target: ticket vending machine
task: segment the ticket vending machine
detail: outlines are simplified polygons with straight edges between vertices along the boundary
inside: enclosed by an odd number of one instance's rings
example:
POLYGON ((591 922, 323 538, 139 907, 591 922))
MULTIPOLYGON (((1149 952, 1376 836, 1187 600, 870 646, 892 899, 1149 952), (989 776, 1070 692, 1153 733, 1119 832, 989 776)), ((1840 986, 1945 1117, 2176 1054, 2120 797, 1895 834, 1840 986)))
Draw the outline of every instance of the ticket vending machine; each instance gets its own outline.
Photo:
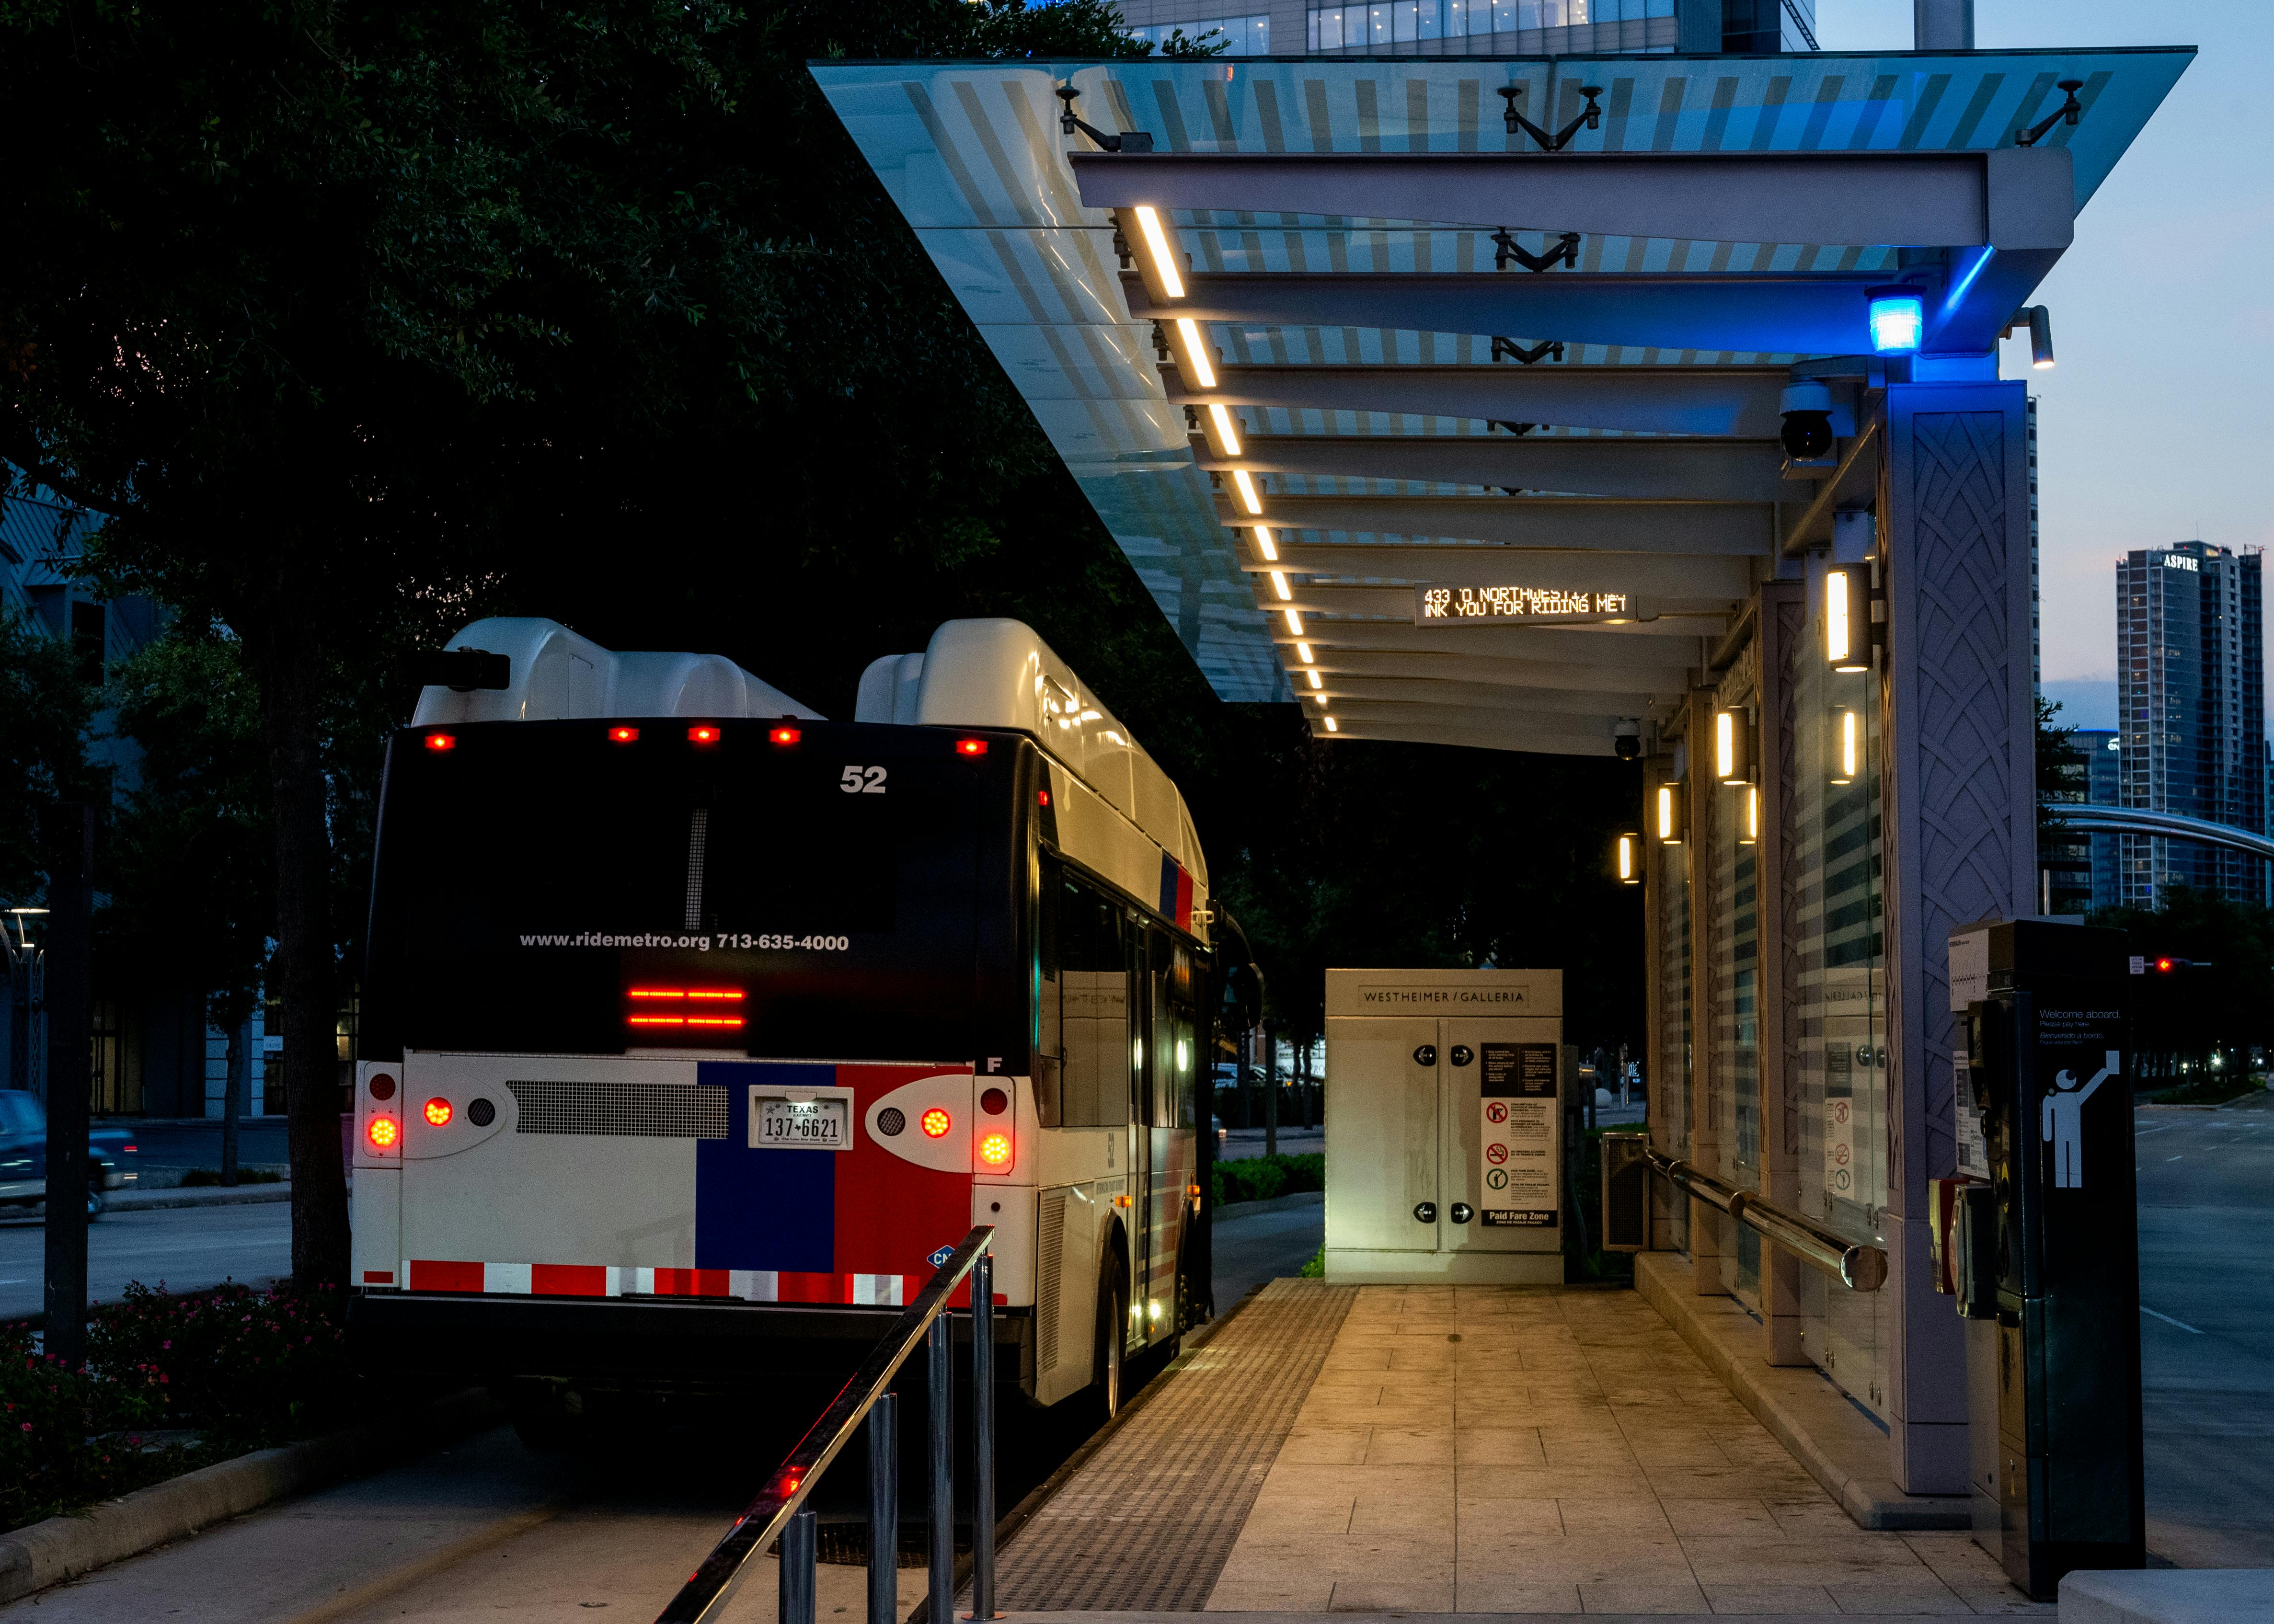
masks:
POLYGON ((1994 1392, 1969 1392, 1975 1429, 1995 1427, 1999 1549, 2009 1577, 2036 1599, 2052 1600, 2061 1575, 2074 1569, 2140 1568, 2145 1558, 2135 1168, 2127 1009, 2129 989, 2127 941, 2122 932, 2029 919, 1978 926, 1952 937, 1953 1000, 1967 993, 1966 1049, 1990 1176, 1984 1200, 1963 1212, 1965 1233, 1954 1244, 1960 1312, 1995 1326, 1994 1392))
POLYGON ((1557 1284, 1562 1282, 1564 1105, 1575 1085, 1576 1060, 1562 1045, 1561 970, 1329 970, 1326 974, 1326 1272, 1329 1279, 1368 1282, 1557 1284))

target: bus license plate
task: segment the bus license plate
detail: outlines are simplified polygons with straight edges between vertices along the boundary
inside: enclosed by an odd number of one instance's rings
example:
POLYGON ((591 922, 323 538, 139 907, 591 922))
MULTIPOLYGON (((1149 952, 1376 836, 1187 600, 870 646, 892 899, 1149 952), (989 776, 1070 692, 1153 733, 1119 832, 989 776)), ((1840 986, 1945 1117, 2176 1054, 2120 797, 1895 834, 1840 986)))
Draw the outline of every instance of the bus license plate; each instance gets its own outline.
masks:
POLYGON ((759 1101, 760 1113, 757 1142, 762 1147, 843 1148, 847 1144, 848 1114, 847 1101, 828 1097, 808 1101, 767 1097, 759 1101))

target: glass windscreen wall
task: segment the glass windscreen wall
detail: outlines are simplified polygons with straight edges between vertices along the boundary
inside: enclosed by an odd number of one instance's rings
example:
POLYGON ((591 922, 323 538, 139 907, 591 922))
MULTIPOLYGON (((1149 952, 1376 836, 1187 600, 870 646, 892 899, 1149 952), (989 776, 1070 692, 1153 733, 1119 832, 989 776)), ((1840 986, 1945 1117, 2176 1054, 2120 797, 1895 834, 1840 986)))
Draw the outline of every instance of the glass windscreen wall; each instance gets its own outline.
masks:
MULTIPOLYGON (((1802 1103, 1797 1183, 1803 1211, 1854 1240, 1885 1246, 1889 1080, 1883 928, 1879 670, 1835 673, 1826 658, 1823 611, 1826 566, 1819 556, 1810 569, 1808 630, 1791 653, 1796 717, 1794 823, 1799 877, 1794 1006, 1802 1103)), ((1815 1270, 1802 1270, 1801 1287, 1807 1354, 1838 1386, 1876 1414, 1884 1410, 1888 1359, 1879 1293, 1848 1292, 1815 1270)))
MULTIPOLYGON (((1743 1190, 1759 1190, 1761 1146, 1759 1013, 1758 790, 1753 784, 1721 785, 1708 789, 1712 810, 1699 853, 1712 877, 1708 966, 1712 1054, 1707 1076, 1707 1124, 1700 1155, 1710 1171, 1743 1190)), ((1722 1289, 1759 1312, 1760 1248, 1758 1233, 1743 1224, 1723 1224, 1722 1289)), ((1731 685, 1718 698, 1718 707, 1729 710, 1741 737, 1751 739, 1747 688, 1731 685)), ((1758 760, 1758 752, 1748 749, 1743 759, 1758 760)))
MULTIPOLYGON (((1691 1150, 1693 1096, 1690 1086, 1694 1054, 1691 966, 1691 904, 1688 846, 1651 843, 1658 921, 1660 1050, 1647 1084, 1654 1145, 1684 1160, 1691 1150)), ((1672 1230, 1667 1244, 1683 1251, 1689 1246, 1687 1200, 1668 1202, 1672 1230)))

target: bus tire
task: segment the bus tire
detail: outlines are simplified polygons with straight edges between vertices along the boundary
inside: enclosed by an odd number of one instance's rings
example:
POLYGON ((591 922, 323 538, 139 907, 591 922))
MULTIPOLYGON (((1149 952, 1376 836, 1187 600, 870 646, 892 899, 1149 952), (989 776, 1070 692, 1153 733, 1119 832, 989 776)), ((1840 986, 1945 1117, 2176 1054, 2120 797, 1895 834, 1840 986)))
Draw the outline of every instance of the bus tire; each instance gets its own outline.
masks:
POLYGON ((1125 1366, 1123 1323, 1126 1312, 1126 1287, 1117 1253, 1110 1251, 1098 1285, 1096 1335, 1091 1404, 1099 1422, 1111 1422, 1120 1409, 1125 1366))

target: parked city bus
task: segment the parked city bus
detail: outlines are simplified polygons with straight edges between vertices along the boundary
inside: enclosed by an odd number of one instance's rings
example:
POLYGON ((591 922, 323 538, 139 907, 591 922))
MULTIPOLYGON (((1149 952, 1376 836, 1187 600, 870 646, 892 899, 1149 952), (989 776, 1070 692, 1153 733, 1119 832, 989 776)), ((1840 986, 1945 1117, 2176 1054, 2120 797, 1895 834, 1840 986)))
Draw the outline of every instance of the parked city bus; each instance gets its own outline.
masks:
POLYGON ((1005 619, 948 621, 922 653, 877 659, 861 679, 854 722, 834 724, 720 657, 613 653, 546 620, 493 618, 466 627, 389 749, 380 805, 353 1126, 353 1333, 395 1367, 479 1375, 531 1412, 858 1356, 975 1222, 994 1225, 1001 1365, 1039 1406, 1088 1394, 1112 1412, 1125 1357, 1172 1340, 1205 1309, 1205 1265, 1185 1243, 1201 1199, 1197 1079, 1208 1065, 1213 987, 1207 868, 1178 790, 1065 664, 1026 626, 1005 619))

